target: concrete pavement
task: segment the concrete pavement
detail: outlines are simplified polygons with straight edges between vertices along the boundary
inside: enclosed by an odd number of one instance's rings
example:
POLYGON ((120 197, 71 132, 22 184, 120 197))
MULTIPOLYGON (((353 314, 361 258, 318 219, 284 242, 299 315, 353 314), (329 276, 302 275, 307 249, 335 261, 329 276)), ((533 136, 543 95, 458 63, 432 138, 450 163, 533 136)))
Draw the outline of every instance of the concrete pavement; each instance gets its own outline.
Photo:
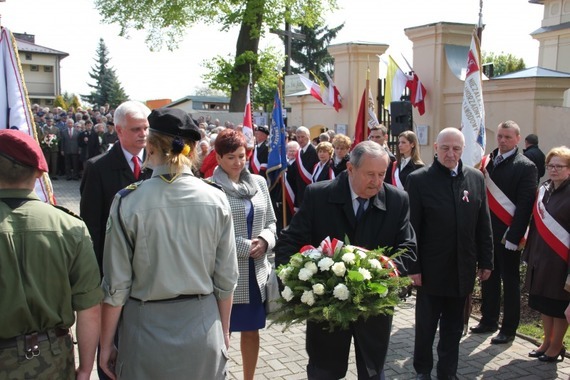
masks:
MULTIPOLYGON (((547 379, 557 379, 566 380, 570 379, 570 359, 557 363, 543 363, 526 355, 537 346, 518 336, 512 343, 505 345, 490 345, 491 334, 481 335, 469 334, 461 339, 458 375, 459 379, 517 379, 524 380, 547 379)), ((296 325, 282 333, 282 326, 272 325, 261 331, 261 346, 255 379, 285 379, 290 380, 306 378, 305 369, 307 362, 307 356, 305 350, 305 325, 296 325)), ((414 340, 414 310, 415 298, 411 297, 396 309, 389 350, 384 371, 387 379, 402 380, 415 379, 412 357, 414 340)), ((79 214, 79 181, 53 181, 54 193, 59 204, 79 214)), ((233 334, 231 341, 229 370, 231 379, 242 379, 241 356, 239 350, 239 334, 233 334)), ((356 372, 354 350, 350 350, 349 367, 346 379, 357 379, 356 372)), ((478 321, 471 319, 470 326, 476 325, 478 321)), ((91 378, 98 379, 95 370, 91 378)), ((435 369, 433 375, 435 380, 435 369)))

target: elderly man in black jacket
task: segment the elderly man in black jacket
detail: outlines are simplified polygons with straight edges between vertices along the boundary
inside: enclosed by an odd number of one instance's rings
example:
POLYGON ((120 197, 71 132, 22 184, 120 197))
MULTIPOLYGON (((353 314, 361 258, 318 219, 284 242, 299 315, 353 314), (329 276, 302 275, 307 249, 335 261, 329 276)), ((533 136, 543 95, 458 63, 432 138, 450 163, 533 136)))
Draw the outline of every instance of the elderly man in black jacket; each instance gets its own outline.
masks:
POLYGON ((409 271, 409 276, 417 287, 416 312, 416 332, 414 352, 414 367, 417 373, 417 379, 430 379, 433 366, 432 348, 438 323, 440 328, 440 338, 437 349, 438 355, 437 376, 439 380, 456 378, 460 338, 463 330, 463 312, 466 298, 473 290, 476 273, 481 281, 487 280, 493 268, 493 241, 484 180, 480 171, 463 165, 460 159, 465 143, 462 133, 457 128, 446 128, 440 132, 435 144, 436 156, 433 164, 411 173, 408 177, 406 186, 410 200, 410 218, 417 235, 418 258, 409 271))
MULTIPOLYGON (((277 265, 288 262, 290 256, 307 244, 318 246, 327 236, 343 241, 346 235, 352 244, 369 249, 388 247, 394 252, 402 248, 408 252, 397 264, 401 272, 405 273, 410 261, 415 259, 416 246, 414 233, 409 222, 409 207, 407 194, 383 182, 389 162, 387 152, 379 145, 370 141, 359 143, 352 152, 346 170, 333 180, 315 183, 306 188, 303 203, 287 228, 283 230, 275 248, 277 265)), ((351 339, 355 337, 356 362, 359 379, 381 379, 390 336, 392 316, 381 315, 354 322, 348 330, 325 331, 326 325, 307 321, 306 346, 309 358, 307 369, 308 379, 339 379, 346 375, 351 339)))

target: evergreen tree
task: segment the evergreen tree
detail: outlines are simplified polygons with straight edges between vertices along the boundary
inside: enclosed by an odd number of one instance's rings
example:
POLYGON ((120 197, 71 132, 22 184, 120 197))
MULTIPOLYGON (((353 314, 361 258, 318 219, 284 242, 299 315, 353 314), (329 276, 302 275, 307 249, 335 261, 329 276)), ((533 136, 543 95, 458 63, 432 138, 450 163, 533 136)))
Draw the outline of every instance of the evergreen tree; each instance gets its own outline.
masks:
POLYGON ((114 68, 109 65, 109 53, 103 39, 101 38, 96 52, 97 58, 95 59, 96 64, 88 75, 95 81, 95 84, 87 84, 93 89, 89 95, 81 95, 82 99, 93 105, 101 106, 107 103, 114 108, 118 106, 122 102, 128 98, 118 79, 114 68))
POLYGON ((321 81, 326 79, 324 73, 329 74, 332 78, 334 60, 328 52, 327 48, 331 40, 335 38, 340 30, 344 27, 344 23, 331 29, 326 26, 317 25, 310 27, 302 25, 298 28, 295 28, 294 32, 305 35, 305 40, 292 39, 291 60, 297 65, 292 67, 292 73, 299 74, 311 71, 320 77, 321 81))
POLYGON ((68 107, 66 102, 63 96, 62 95, 58 95, 55 99, 53 105, 53 107, 60 107, 64 110, 67 110, 68 107))

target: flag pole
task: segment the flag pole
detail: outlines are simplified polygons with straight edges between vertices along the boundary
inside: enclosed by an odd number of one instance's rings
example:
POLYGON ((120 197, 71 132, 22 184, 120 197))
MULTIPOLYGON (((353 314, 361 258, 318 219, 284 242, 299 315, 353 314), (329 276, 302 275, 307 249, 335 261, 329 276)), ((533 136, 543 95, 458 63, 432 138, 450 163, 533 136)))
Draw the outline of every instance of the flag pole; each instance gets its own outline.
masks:
MULTIPOLYGON (((282 200, 282 216, 283 228, 287 227, 287 211, 288 209, 286 201, 286 195, 285 176, 287 168, 281 172, 279 177, 281 182, 282 200)), ((279 72, 278 81, 278 92, 280 100, 282 96, 282 87, 283 83, 282 78, 282 74, 283 73, 279 72)))
POLYGON ((483 0, 480 0, 480 4, 479 15, 477 31, 477 38, 479 39, 479 43, 481 47, 482 40, 483 22, 483 15, 482 11, 483 7, 483 0))
POLYGON ((366 77, 365 96, 366 102, 365 117, 364 130, 363 137, 363 141, 365 141, 368 139, 369 111, 368 113, 369 107, 369 80, 370 74, 369 59, 369 55, 368 57, 368 61, 367 66, 366 77))

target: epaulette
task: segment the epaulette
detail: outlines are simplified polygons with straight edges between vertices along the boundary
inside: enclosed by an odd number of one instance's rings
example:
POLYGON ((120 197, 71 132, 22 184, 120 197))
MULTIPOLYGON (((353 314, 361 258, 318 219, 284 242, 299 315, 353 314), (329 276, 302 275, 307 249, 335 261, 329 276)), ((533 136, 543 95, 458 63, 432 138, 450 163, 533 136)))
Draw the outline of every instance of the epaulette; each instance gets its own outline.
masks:
POLYGON ((216 188, 225 193, 224 189, 218 184, 210 180, 203 178, 202 177, 202 181, 207 184, 216 188))
POLYGON ((58 205, 52 204, 52 206, 66 213, 67 214, 72 216, 80 220, 84 220, 81 217, 72 211, 62 206, 58 205))
POLYGON ((118 191, 118 194, 123 198, 125 197, 134 191, 141 185, 143 181, 141 180, 142 181, 135 182, 118 191))

